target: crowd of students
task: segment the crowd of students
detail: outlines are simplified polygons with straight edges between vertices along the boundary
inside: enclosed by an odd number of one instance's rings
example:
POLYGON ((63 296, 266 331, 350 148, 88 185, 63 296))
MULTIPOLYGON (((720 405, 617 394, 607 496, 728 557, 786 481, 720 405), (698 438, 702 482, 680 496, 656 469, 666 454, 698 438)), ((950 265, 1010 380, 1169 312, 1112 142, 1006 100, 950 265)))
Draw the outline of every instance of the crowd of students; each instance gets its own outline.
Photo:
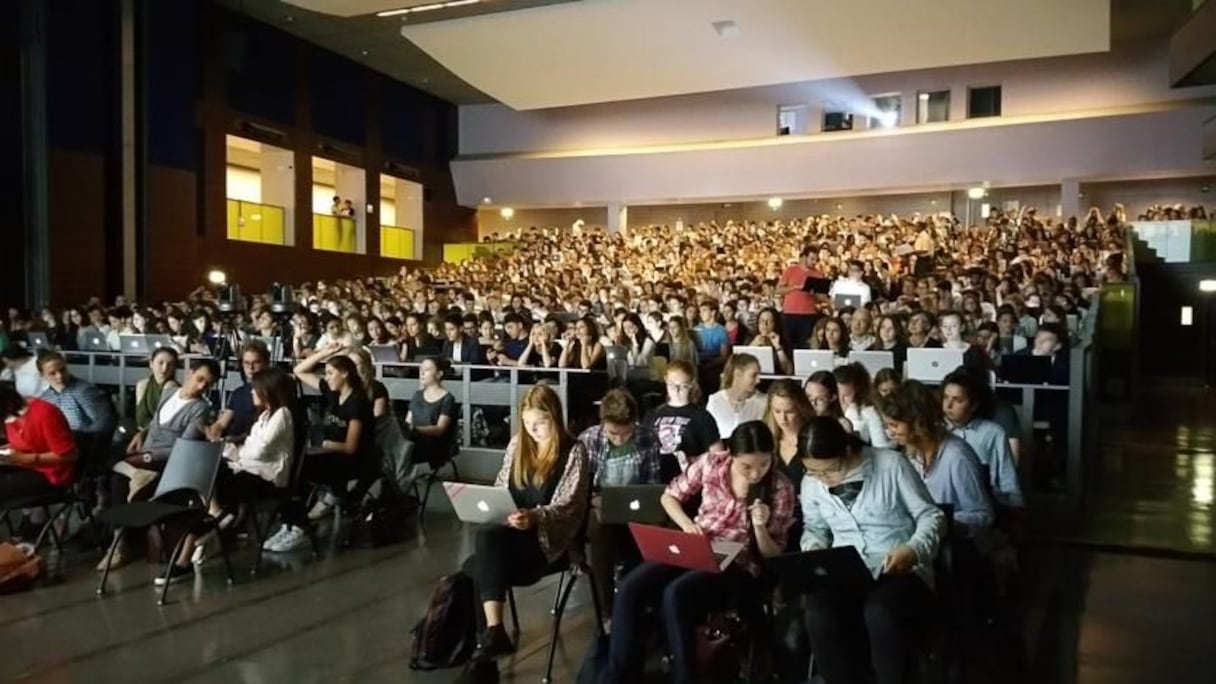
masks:
MULTIPOLYGON (((386 389, 374 377, 371 358, 420 362, 421 388, 410 403, 404 427, 426 461, 441 463, 454 453, 455 403, 441 384, 450 365, 475 363, 501 367, 605 369, 610 348, 623 348, 626 373, 615 390, 578 393, 595 413, 586 429, 567 430, 557 395, 543 382, 529 390, 520 406, 520 432, 511 439, 496 483, 509 489, 521 511, 503 525, 479 529, 465 570, 476 582, 482 631, 473 676, 512 648, 501 624, 508 587, 533 582, 588 534, 596 582, 613 618, 611 664, 617 681, 636 681, 647 642, 641 637, 655 605, 677 681, 694 681, 694 629, 709 611, 747 608, 774 589, 764 561, 783 552, 855 545, 879 580, 865 596, 805 596, 802 623, 820 670, 831 684, 861 679, 852 628, 863 625, 877 682, 901 682, 934 586, 934 562, 947 527, 941 505, 951 510, 953 534, 974 546, 974 568, 989 567, 994 577, 1011 571, 1021 493, 1018 462, 1024 450, 1013 411, 993 396, 987 374, 1011 353, 1067 358, 1069 317, 1083 316, 1096 287, 1123 278, 1124 215, 1118 206, 1105 219, 1095 208, 1084 220, 1050 221, 1031 210, 993 214, 980 226, 963 226, 951 216, 810 217, 805 220, 632 228, 627 235, 536 230, 520 233, 510 254, 389 277, 299 285, 286 315, 275 314, 267 297, 256 296, 220 316, 216 292, 199 289, 187 302, 103 307, 97 301, 59 313, 10 309, 0 335, 7 384, 0 391, 10 449, 0 462, 0 504, 71 480, 81 434, 113 434, 117 418, 105 392, 69 376, 64 356, 99 338, 118 351, 125 335, 167 334, 174 343, 150 354, 149 375, 135 390, 134 434, 118 457, 101 458, 109 484, 98 494, 101 507, 148 496, 176 438, 230 441, 213 513, 221 520, 235 515, 241 503, 284 487, 306 423, 278 358, 295 358, 294 377, 321 394, 320 455, 305 460, 305 478, 328 491, 302 519, 288 521, 264 546, 282 552, 305 545, 308 526, 340 504, 353 480, 365 484, 380 467, 378 432, 392 412, 386 389), (666 482, 662 506, 679 529, 745 545, 728 572, 712 577, 642 562, 627 533, 597 520, 598 495, 607 487, 666 482), (790 376, 795 349, 892 350, 895 366, 873 375, 856 363, 763 387, 757 358, 731 352, 734 346, 771 347, 777 369, 790 376), (912 346, 965 349, 966 367, 947 377, 939 391, 900 378, 903 359, 912 346), (246 381, 214 419, 204 398, 222 373, 212 358, 195 359, 178 385, 178 351, 239 358, 246 381), (806 288, 807 279, 832 281, 826 293, 806 288), (854 297, 857 306, 832 306, 836 294, 854 297)), ((173 563, 169 581, 191 577, 208 541, 201 538, 173 563)), ((100 567, 127 563, 133 555, 120 546, 100 567)))

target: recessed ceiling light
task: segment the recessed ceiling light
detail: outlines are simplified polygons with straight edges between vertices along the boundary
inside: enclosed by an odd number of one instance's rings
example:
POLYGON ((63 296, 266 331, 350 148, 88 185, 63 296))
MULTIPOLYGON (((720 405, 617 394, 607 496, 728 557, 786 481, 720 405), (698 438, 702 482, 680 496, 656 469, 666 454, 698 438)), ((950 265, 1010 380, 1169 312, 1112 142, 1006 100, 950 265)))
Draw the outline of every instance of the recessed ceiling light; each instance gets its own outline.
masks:
POLYGON ((369 53, 367 49, 361 51, 361 55, 363 56, 367 56, 369 53))

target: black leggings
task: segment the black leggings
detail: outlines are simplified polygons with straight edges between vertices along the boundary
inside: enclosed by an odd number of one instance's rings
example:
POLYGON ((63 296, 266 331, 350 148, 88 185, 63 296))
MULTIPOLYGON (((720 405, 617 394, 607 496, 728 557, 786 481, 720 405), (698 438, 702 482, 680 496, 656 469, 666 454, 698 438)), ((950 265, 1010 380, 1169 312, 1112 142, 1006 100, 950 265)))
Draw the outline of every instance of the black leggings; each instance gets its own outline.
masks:
POLYGON ((851 594, 837 590, 819 591, 806 596, 804 605, 807 630, 819 670, 828 684, 848 684, 870 680, 858 671, 858 661, 865 661, 860 652, 850 647, 868 642, 870 659, 876 684, 901 684, 909 679, 917 632, 931 608, 931 591, 924 581, 914 574, 883 577, 865 594, 851 594))
POLYGON ((215 498, 221 507, 226 509, 239 504, 252 502, 272 497, 277 491, 275 484, 249 472, 235 472, 225 463, 221 463, 217 475, 215 487, 215 498))
POLYGON ((474 536, 474 554, 466 559, 462 571, 473 579, 478 602, 476 611, 478 624, 484 626, 484 613, 481 609, 481 602, 494 601, 505 601, 508 589, 514 586, 526 586, 535 583, 544 577, 550 564, 541 548, 536 530, 524 531, 497 525, 485 525, 476 529, 474 536))
POLYGON ((14 466, 0 466, 0 508, 4 508, 9 501, 37 496, 49 495, 54 493, 58 490, 39 472, 31 469, 14 466))

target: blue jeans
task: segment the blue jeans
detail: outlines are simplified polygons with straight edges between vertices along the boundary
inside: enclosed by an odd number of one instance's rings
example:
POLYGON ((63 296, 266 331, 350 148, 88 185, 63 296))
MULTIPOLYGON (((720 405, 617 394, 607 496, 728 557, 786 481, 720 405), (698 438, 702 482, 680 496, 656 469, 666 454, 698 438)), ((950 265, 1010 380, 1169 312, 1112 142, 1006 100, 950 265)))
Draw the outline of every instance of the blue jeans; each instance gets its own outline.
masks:
POLYGON ((640 681, 645 660, 644 650, 648 637, 646 608, 656 605, 658 620, 665 632, 668 649, 672 657, 672 680, 678 684, 695 682, 696 628, 708 613, 730 608, 758 610, 762 597, 761 582, 733 565, 721 574, 687 570, 663 564, 647 562, 637 567, 620 582, 615 598, 609 652, 613 682, 630 683, 640 681))

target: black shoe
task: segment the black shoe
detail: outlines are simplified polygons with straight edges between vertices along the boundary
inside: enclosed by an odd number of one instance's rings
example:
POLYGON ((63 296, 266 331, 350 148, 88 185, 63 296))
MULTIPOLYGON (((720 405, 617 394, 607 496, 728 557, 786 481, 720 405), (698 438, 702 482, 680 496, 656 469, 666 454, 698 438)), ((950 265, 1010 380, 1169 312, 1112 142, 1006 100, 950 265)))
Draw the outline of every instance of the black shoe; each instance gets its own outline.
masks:
MULTIPOLYGON (((170 570, 167 581, 168 584, 174 584, 186 581, 192 580, 196 574, 193 565, 181 566, 173 564, 170 570)), ((167 583, 164 574, 155 577, 154 584, 157 586, 162 586, 167 583)))
POLYGON ((475 659, 468 663, 456 679, 454 684, 497 684, 499 680, 499 671, 496 663, 492 660, 479 660, 475 659))
POLYGON ((515 648, 503 625, 499 625, 489 628, 481 635, 477 648, 472 656, 474 661, 492 660, 498 657, 514 652, 515 648))

